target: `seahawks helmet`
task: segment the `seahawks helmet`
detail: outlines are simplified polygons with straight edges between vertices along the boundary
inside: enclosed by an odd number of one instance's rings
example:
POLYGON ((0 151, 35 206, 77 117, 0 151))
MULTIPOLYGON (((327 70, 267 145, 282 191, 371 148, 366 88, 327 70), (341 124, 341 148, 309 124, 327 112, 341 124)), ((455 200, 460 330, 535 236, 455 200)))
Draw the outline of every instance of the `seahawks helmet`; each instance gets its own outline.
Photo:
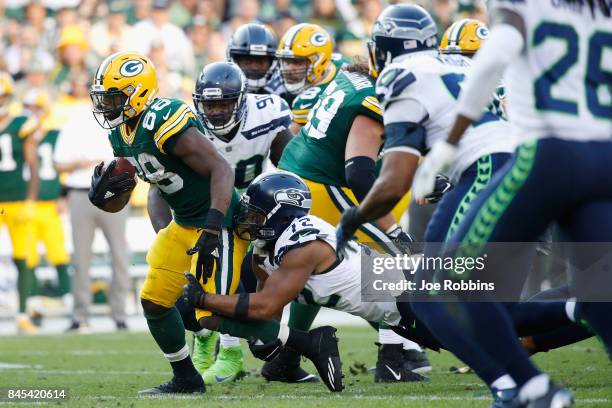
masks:
POLYGON ((311 193, 308 187, 302 179, 293 173, 281 171, 262 173, 255 178, 241 197, 241 204, 240 211, 234 218, 235 231, 240 238, 248 241, 261 240, 269 242, 278 239, 282 233, 291 223, 294 219, 302 217, 308 214, 312 204, 311 193))
POLYGON ((215 62, 205 66, 197 79, 195 90, 192 96, 194 105, 200 119, 205 128, 218 137, 225 140, 227 135, 241 122, 246 110, 246 78, 238 66, 231 62, 215 62))
POLYGON ((278 45, 278 40, 270 29, 261 24, 250 23, 242 25, 235 31, 230 40, 228 47, 227 58, 238 65, 244 73, 247 79, 248 92, 258 92, 267 84, 277 66, 275 53, 278 45))
POLYGON ((369 55, 375 75, 383 70, 386 64, 390 63, 393 59, 401 55, 427 50, 435 50, 437 46, 437 28, 435 22, 427 11, 418 5, 398 4, 386 7, 374 23, 372 30, 372 39, 368 44, 369 55))

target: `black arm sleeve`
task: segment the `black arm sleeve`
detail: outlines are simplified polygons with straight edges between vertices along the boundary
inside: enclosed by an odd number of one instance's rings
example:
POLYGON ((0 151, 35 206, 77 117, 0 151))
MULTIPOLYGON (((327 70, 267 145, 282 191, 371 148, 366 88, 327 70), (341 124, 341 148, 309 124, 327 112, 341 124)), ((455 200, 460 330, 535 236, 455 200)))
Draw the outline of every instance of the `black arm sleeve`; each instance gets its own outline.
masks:
POLYGON ((348 186, 352 191, 359 202, 363 200, 371 188, 375 181, 376 177, 376 169, 374 160, 366 156, 357 156, 345 161, 345 177, 348 186))
POLYGON ((405 147, 414 149, 418 151, 423 155, 426 151, 426 130, 420 123, 408 122, 398 122, 385 125, 383 137, 384 141, 384 149, 386 150, 405 147))

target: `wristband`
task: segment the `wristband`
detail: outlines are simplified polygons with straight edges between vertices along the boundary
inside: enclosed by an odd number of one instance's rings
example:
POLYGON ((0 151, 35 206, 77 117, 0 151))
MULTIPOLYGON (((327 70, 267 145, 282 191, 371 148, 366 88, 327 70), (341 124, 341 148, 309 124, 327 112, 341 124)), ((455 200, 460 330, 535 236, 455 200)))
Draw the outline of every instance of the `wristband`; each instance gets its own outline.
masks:
POLYGON ((239 293, 238 300, 235 308, 234 315, 235 318, 241 320, 248 320, 248 310, 249 306, 250 294, 248 293, 239 293))
POLYGON ((209 208, 207 215, 206 220, 203 226, 204 229, 209 229, 219 231, 221 230, 224 222, 225 216, 222 212, 213 208, 209 208))

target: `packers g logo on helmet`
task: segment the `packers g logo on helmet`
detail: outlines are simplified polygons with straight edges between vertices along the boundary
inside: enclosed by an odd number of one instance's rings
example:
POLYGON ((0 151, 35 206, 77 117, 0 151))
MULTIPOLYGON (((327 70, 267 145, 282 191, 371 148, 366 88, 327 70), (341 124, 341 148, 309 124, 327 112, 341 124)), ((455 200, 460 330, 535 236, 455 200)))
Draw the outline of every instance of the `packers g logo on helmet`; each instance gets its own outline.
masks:
POLYGON ((120 52, 107 57, 100 65, 95 75, 93 84, 89 92, 93 103, 93 112, 96 119, 101 126, 107 129, 112 129, 141 114, 148 107, 158 94, 158 83, 155 69, 148 57, 137 53, 129 52, 120 52))
POLYGON ((132 77, 138 75, 144 69, 144 65, 141 61, 137 60, 128 60, 127 62, 123 63, 120 69, 120 74, 126 77, 132 77))
POLYGON ((333 43, 330 35, 321 27, 317 25, 308 23, 302 23, 292 27, 285 33, 281 39, 275 56, 279 59, 282 76, 288 91, 294 94, 301 92, 308 84, 315 84, 321 80, 332 59, 333 43), (298 69, 294 68, 294 64, 300 61, 306 61, 307 65, 304 69, 298 69))
POLYGON ((440 45, 440 52, 446 54, 459 54, 469 56, 473 55, 480 47, 488 35, 488 28, 480 21, 472 19, 463 19, 454 23, 447 29, 442 38, 440 45))

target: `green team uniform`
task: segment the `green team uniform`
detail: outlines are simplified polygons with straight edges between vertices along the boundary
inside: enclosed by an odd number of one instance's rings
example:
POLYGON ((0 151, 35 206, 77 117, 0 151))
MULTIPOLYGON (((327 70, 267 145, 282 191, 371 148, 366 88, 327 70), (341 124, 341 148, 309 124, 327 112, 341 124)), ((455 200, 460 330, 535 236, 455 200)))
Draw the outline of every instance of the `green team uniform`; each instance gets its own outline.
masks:
POLYGON ((24 173, 25 163, 23 146, 26 137, 32 133, 36 126, 35 121, 25 116, 18 116, 8 120, 6 126, 0 130, 0 202, 4 202, 25 201, 27 193, 27 183, 24 179, 24 173))
POLYGON ((58 174, 54 167, 53 155, 59 134, 59 130, 53 129, 47 131, 39 142, 38 145, 39 171, 40 185, 38 199, 40 201, 50 201, 57 200, 61 194, 61 185, 58 174))
MULTIPOLYGON (((163 197, 173 211, 174 220, 180 225, 192 227, 200 227, 204 225, 211 202, 210 178, 200 176, 181 160, 169 154, 182 132, 191 127, 196 127, 203 133, 204 129, 190 108, 180 100, 171 98, 157 98, 140 116, 135 130, 130 133, 125 124, 110 131, 109 138, 116 156, 125 157, 136 167, 141 178, 158 187, 163 197)), ((234 189, 232 201, 226 213, 224 226, 231 228, 233 209, 240 199, 234 189)))
POLYGON ((338 53, 334 53, 332 56, 331 62, 335 67, 335 74, 325 83, 318 84, 318 85, 309 87, 296 96, 292 103, 292 117, 293 121, 303 126, 307 121, 308 115, 317 102, 320 95, 324 92, 327 87, 344 67, 351 64, 351 60, 338 53))
POLYGON ((345 176, 345 152, 348 135, 354 119, 358 115, 364 115, 382 123, 382 111, 375 94, 374 84, 364 75, 342 71, 326 87, 318 101, 308 116, 308 122, 284 149, 279 165, 281 169, 287 170, 307 179, 328 185, 347 187, 345 176))

